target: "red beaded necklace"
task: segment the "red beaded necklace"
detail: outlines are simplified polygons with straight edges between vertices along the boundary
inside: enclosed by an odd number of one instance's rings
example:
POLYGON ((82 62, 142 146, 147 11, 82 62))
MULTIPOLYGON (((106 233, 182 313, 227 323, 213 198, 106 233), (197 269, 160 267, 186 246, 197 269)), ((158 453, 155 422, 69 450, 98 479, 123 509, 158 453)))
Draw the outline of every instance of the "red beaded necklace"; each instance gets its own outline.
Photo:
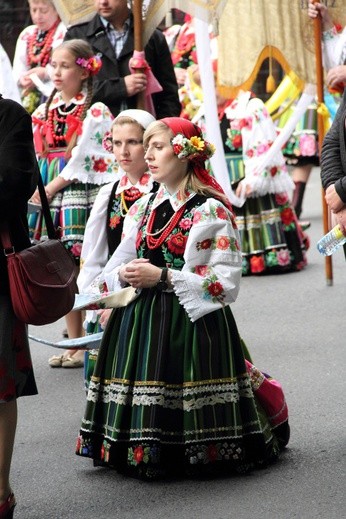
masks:
POLYGON ((53 39, 56 29, 60 22, 59 18, 54 24, 47 32, 45 36, 41 42, 37 41, 37 37, 39 33, 39 29, 37 27, 34 32, 28 40, 27 45, 27 64, 30 68, 35 65, 46 66, 49 60, 52 46, 53 39), (41 51, 37 53, 34 51, 41 47, 41 51))
POLYGON ((126 201, 135 201, 142 197, 144 193, 141 192, 136 188, 132 186, 132 187, 124 191, 122 191, 121 196, 120 211, 122 216, 125 217, 129 210, 128 205, 127 207, 126 201))
POLYGON ((48 116, 48 125, 50 129, 51 134, 54 139, 54 144, 64 141, 66 138, 66 127, 61 135, 56 133, 55 128, 59 123, 64 124, 66 123, 66 119, 67 115, 73 114, 75 117, 79 119, 82 113, 84 106, 84 104, 80 105, 75 105, 69 112, 64 112, 58 107, 49 111, 48 116))
POLYGON ((156 209, 152 210, 148 219, 146 233, 146 241, 148 248, 152 250, 160 247, 167 238, 178 222, 182 216, 185 210, 185 204, 177 211, 176 211, 164 226, 156 232, 152 233, 154 222, 156 215, 156 209), (154 237, 160 234, 162 234, 157 238, 154 237))

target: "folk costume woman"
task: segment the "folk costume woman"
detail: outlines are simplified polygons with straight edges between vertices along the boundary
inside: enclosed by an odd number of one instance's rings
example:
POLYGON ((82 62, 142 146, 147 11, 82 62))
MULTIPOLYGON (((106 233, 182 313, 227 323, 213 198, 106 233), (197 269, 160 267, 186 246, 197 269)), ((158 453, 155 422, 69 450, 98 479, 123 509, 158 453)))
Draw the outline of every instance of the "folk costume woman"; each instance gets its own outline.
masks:
POLYGON ((30 114, 42 103, 47 99, 53 88, 49 73, 48 65, 52 54, 52 50, 62 43, 66 32, 66 27, 61 21, 52 0, 29 0, 30 14, 34 24, 25 28, 18 37, 13 64, 13 72, 21 93, 22 104, 30 114))
MULTIPOLYGON (((33 117, 35 146, 50 208, 55 226, 60 229, 60 239, 73 256, 78 268, 80 261, 80 255, 86 223, 100 186, 115 180, 117 172, 117 167, 109 153, 102 147, 102 138, 111 126, 112 116, 108 108, 102 103, 96 103, 90 106, 92 94, 92 76, 99 71, 101 63, 93 53, 88 43, 83 40, 71 40, 62 44, 54 50, 51 63, 53 80, 55 87, 49 99, 34 112, 33 117)), ((29 215, 29 225, 32 241, 38 241, 47 237, 40 213, 29 215)), ((67 322, 69 338, 80 337, 83 333, 81 318, 78 326, 67 322)), ((32 198, 33 203, 40 203, 39 194, 37 190, 32 198)), ((74 312, 69 315, 74 319, 78 314, 74 312)), ((77 367, 84 365, 81 360, 77 367)))
POLYGON ((131 285, 140 291, 138 298, 124 308, 114 310, 107 325, 89 388, 86 410, 77 443, 77 454, 93 458, 130 475, 147 478, 155 478, 167 474, 180 475, 222 470, 226 472, 241 471, 276 458, 288 439, 287 409, 281 387, 259 372, 246 357, 229 304, 237 298, 241 276, 241 257, 238 234, 231 207, 221 188, 204 168, 204 162, 213 152, 212 145, 203 140, 200 129, 189 121, 179 118, 165 118, 150 125, 144 135, 146 156, 153 178, 161 184, 157 194, 147 195, 134 204, 125 219, 123 240, 105 268, 103 275, 109 290, 131 285), (259 395, 265 393, 275 407, 270 411, 266 399, 259 401, 259 395), (138 225, 128 225, 130 219, 134 219, 138 225), (267 392, 269 386, 275 387, 274 392, 267 392))
POLYGON ((293 189, 294 185, 288 173, 283 155, 280 151, 272 158, 267 166, 261 168, 261 160, 277 136, 274 124, 261 100, 253 97, 250 92, 242 92, 225 111, 230 124, 227 143, 230 149, 236 153, 242 152, 244 165, 245 178, 239 181, 235 191, 238 196, 242 194, 246 196, 246 201, 242 208, 235 208, 237 225, 240 232, 243 261, 242 269, 243 275, 273 273, 281 273, 300 270, 306 265, 305 244, 306 237, 302 231, 288 195, 293 189))
MULTIPOLYGON (((114 119, 109 139, 105 139, 106 144, 113 153, 118 166, 119 179, 102 187, 97 196, 87 223, 84 238, 81 255, 81 269, 78 279, 78 284, 80 293, 92 292, 98 285, 98 279, 108 261, 118 246, 122 238, 124 218, 136 200, 149 193, 157 190, 158 184, 154 182, 144 159, 143 136, 144 131, 155 118, 149 113, 143 110, 135 109, 129 109, 123 111, 114 119)), ((87 315, 85 326, 88 332, 99 331, 97 315, 95 311, 89 311, 87 315)), ((105 315, 101 320, 101 325, 104 320, 105 315)))

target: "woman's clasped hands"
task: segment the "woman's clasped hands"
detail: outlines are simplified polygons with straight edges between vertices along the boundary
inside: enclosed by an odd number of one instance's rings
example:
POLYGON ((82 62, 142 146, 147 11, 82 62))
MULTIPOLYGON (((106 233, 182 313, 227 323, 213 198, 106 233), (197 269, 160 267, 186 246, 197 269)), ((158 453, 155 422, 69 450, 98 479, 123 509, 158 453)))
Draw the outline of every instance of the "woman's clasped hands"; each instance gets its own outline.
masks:
POLYGON ((131 261, 122 267, 119 272, 119 277, 121 282, 128 284, 135 288, 150 288, 156 286, 160 278, 161 274, 161 268, 151 264, 148 259, 138 258, 131 261))

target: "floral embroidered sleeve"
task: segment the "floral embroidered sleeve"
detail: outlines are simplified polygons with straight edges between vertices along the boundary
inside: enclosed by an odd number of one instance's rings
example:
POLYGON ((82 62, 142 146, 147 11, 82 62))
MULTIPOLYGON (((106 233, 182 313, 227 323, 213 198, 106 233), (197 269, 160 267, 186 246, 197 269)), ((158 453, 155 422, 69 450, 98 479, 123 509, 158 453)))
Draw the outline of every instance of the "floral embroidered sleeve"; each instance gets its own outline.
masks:
POLYGON ((346 27, 341 33, 334 27, 327 31, 323 32, 323 60, 325 68, 328 70, 339 65, 343 65, 344 63, 346 51, 345 49, 346 45, 346 27))
POLYGON ((110 130, 113 118, 111 113, 107 107, 102 103, 99 102, 92 105, 89 109, 86 117, 83 122, 81 130, 81 134, 77 141, 77 145, 73 148, 70 160, 60 174, 66 180, 75 180, 84 183, 90 183, 98 185, 109 183, 116 179, 117 167, 112 154, 107 151, 102 145, 102 140, 106 132, 110 130))
MULTIPOLYGON (((280 150, 269 159, 265 161, 265 167, 262 166, 264 160, 277 136, 275 125, 266 108, 262 100, 255 98, 249 99, 248 92, 240 94, 240 102, 235 105, 235 110, 231 108, 228 112, 229 117, 235 116, 237 119, 229 121, 231 128, 237 128, 241 133, 242 149, 245 172, 245 178, 242 183, 251 187, 251 192, 259 196, 269 193, 276 193, 285 192, 293 189, 293 182, 288 172, 283 154, 280 150)), ((229 132, 229 140, 232 138, 229 132)))
POLYGON ((213 311, 235 301, 238 294, 241 276, 241 257, 239 233, 235 227, 233 215, 228 211, 222 203, 214 199, 209 199, 194 211, 192 226, 186 244, 184 257, 185 263, 181 271, 171 269, 173 288, 192 322, 213 311))

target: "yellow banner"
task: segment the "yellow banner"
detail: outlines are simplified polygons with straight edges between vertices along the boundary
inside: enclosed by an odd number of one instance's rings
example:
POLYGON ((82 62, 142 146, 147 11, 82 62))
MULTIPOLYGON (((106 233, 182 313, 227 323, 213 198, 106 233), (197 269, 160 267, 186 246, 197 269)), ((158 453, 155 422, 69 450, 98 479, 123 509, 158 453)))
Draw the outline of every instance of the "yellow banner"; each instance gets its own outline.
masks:
MULTIPOLYGON (((314 23, 307 15, 308 0, 228 0, 219 21, 218 55, 219 57, 218 80, 220 84, 226 85, 235 91, 240 88, 247 90, 251 88, 264 59, 271 57, 277 60, 288 74, 291 69, 303 81, 309 83, 316 83, 315 60, 314 23)), ((343 26, 346 18, 346 0, 325 0, 333 19, 343 26)))

